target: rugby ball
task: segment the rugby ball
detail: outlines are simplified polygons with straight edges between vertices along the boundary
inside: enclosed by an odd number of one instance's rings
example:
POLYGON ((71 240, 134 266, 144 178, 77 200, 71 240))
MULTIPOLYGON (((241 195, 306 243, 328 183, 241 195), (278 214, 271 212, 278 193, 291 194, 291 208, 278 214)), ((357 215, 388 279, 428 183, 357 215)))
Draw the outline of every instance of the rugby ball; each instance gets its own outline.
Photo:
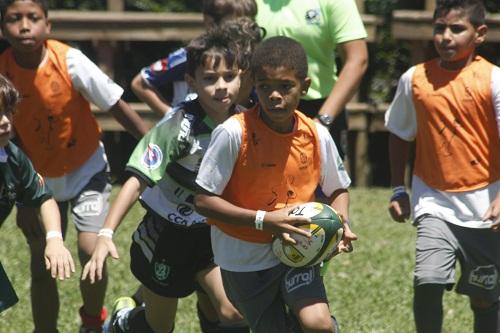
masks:
POLYGON ((293 267, 300 267, 316 265, 332 254, 333 254, 342 238, 343 232, 343 226, 342 219, 334 209, 328 205, 317 202, 309 202, 298 206, 291 211, 288 215, 310 217, 311 223, 298 226, 300 228, 307 230, 311 233, 311 238, 306 237, 298 234, 292 234, 291 237, 296 240, 297 244, 291 244, 283 241, 278 237, 274 238, 272 244, 272 250, 283 264, 293 267))

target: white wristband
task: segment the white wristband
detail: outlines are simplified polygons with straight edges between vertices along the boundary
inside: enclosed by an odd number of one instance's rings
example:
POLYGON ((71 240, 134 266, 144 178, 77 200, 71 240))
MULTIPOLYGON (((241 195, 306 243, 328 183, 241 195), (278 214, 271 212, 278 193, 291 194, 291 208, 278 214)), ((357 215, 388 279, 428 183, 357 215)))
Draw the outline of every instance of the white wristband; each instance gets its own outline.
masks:
POLYGON ((48 231, 46 234, 46 240, 53 238, 58 238, 63 239, 62 233, 59 231, 48 231))
POLYGON ((104 228, 100 229, 97 236, 102 236, 106 237, 111 238, 113 237, 114 231, 111 229, 107 228, 104 228))
POLYGON ((257 211, 255 218, 255 228, 258 230, 263 230, 263 227, 264 217, 266 213, 266 211, 258 210, 257 211))

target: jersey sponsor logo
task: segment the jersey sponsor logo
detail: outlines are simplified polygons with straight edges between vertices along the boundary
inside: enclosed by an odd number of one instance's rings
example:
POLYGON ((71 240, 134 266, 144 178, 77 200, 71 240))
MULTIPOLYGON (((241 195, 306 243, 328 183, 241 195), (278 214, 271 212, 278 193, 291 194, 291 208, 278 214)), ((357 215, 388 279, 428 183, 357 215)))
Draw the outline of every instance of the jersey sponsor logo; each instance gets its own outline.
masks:
POLYGON ((319 8, 313 8, 315 9, 310 9, 306 11, 305 16, 306 23, 310 25, 319 25, 321 22, 321 12, 319 8))
POLYGON ((470 284, 484 289, 491 290, 495 288, 498 283, 499 273, 494 265, 488 265, 486 266, 479 266, 470 272, 469 277, 469 282, 470 284))
POLYGON ((177 139, 182 142, 183 141, 187 141, 188 138, 190 134, 192 121, 194 118, 193 116, 189 114, 185 114, 183 119, 180 124, 180 130, 177 139))
POLYGON ((301 287, 308 285, 312 283, 314 279, 314 271, 313 267, 309 267, 309 268, 298 271, 295 269, 291 269, 287 272, 285 276, 285 280, 286 292, 289 293, 301 287))
POLYGON ((73 209, 74 213, 82 217, 87 217, 98 216, 102 213, 104 205, 103 202, 103 197, 101 193, 96 191, 86 191, 80 196, 79 200, 73 209))
POLYGON ((177 207, 177 212, 183 216, 190 216, 195 211, 190 206, 183 204, 179 204, 177 207))
POLYGON ((145 151, 142 158, 142 162, 145 167, 151 170, 158 168, 161 164, 163 158, 163 154, 159 146, 155 144, 148 144, 148 146, 145 151))

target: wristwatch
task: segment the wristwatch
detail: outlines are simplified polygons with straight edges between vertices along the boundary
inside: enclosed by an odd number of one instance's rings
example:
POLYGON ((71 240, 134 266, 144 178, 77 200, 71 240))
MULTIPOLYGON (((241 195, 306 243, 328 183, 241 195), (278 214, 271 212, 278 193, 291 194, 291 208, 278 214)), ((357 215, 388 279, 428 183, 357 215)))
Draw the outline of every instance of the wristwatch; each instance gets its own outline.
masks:
POLYGON ((327 115, 322 115, 318 114, 316 117, 322 125, 328 128, 330 128, 333 123, 334 119, 334 117, 327 115))

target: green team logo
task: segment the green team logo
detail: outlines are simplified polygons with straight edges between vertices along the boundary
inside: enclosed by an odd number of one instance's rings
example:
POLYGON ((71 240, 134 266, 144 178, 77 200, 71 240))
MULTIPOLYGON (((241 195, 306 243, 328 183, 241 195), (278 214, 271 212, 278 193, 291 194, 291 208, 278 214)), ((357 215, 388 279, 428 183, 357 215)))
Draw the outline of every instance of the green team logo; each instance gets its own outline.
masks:
POLYGON ((170 271, 170 267, 164 263, 162 262, 155 262, 154 264, 154 268, 155 278, 160 281, 164 281, 168 278, 170 271))

